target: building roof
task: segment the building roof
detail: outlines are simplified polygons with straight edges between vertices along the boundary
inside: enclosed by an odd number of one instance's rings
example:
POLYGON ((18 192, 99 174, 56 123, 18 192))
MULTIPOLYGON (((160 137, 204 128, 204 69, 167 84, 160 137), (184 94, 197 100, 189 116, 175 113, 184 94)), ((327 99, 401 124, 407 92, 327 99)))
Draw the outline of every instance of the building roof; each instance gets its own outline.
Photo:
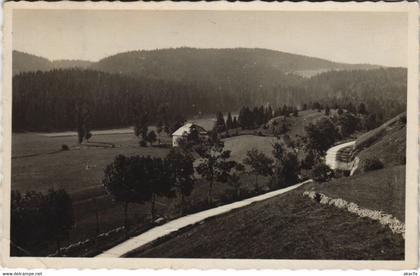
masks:
POLYGON ((201 127, 193 123, 189 122, 184 125, 176 130, 176 131, 171 134, 174 136, 182 136, 182 135, 190 133, 191 129, 193 126, 197 128, 200 133, 205 132, 205 130, 201 127))

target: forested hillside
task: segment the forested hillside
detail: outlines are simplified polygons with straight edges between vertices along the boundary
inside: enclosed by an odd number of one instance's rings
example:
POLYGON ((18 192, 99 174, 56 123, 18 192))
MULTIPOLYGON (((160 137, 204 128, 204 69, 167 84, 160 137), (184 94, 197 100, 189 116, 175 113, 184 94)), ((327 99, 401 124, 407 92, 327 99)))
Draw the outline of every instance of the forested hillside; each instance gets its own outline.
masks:
POLYGON ((52 65, 50 61, 48 59, 41 57, 17 51, 13 51, 12 62, 12 74, 15 75, 23 72, 36 71, 47 71, 52 69, 52 65))
POLYGON ((60 60, 54 61, 15 51, 13 53, 13 127, 14 131, 29 130, 47 131, 74 129, 78 110, 88 107, 89 117, 93 128, 115 127, 132 125, 134 113, 148 113, 150 120, 193 116, 201 114, 213 114, 218 111, 237 111, 244 106, 257 106, 269 104, 274 108, 285 105, 294 106, 319 102, 323 105, 345 105, 350 102, 354 104, 361 102, 365 103, 369 110, 382 115, 384 119, 390 118, 405 110, 406 98, 406 68, 383 68, 371 69, 379 66, 342 64, 316 58, 263 49, 238 48, 234 49, 205 49, 179 48, 147 51, 137 51, 122 53, 94 62, 78 60, 60 60), (298 71, 327 71, 308 78, 300 76, 298 71))
POLYGON ((282 83, 292 84, 300 78, 284 77, 285 73, 305 70, 334 69, 370 69, 375 68, 379 66, 337 63, 322 59, 265 49, 236 48, 232 49, 199 49, 182 47, 174 49, 164 49, 148 51, 136 51, 121 53, 105 58, 94 64, 92 68, 102 71, 117 73, 123 73, 151 78, 175 80, 198 81, 206 80, 215 85, 221 85, 225 88, 235 88, 239 81, 250 88, 267 87, 282 83))
POLYGON ((343 106, 350 102, 356 103, 363 102, 367 105, 369 110, 378 113, 382 113, 385 119, 389 119, 404 111, 406 107, 407 93, 407 70, 404 68, 379 68, 381 69, 367 70, 335 71, 325 72, 304 80, 296 85, 289 86, 285 85, 280 85, 271 91, 270 99, 274 100, 274 104, 281 104, 285 102, 290 105, 303 103, 311 101, 317 101, 324 105, 330 105, 330 107, 337 104, 343 106))
POLYGON ((25 72, 48 71, 56 69, 79 68, 86 69, 92 65, 92 62, 88 61, 80 60, 57 60, 51 61, 46 58, 33 55, 25 53, 18 51, 13 51, 12 58, 12 72, 13 76, 25 72))
MULTIPOLYGON (((245 81, 251 87, 268 86, 286 82, 282 76, 286 73, 295 73, 299 75, 310 75, 315 73, 336 70, 373 69, 380 66, 364 64, 349 64, 333 62, 328 60, 266 49, 239 48, 227 49, 202 49, 182 47, 178 48, 134 51, 119 53, 102 59, 97 62, 92 62, 80 60, 58 60, 52 61, 17 51, 13 51, 14 69, 14 74, 31 71, 45 71, 54 69, 73 68, 85 68, 112 73, 121 73, 149 78, 183 81, 200 81, 205 80, 218 85, 222 84, 226 87, 234 86, 237 81, 245 81), (42 59, 43 63, 33 63, 34 59, 42 59)), ((292 80, 289 75, 287 81, 292 80)))
POLYGON ((13 78, 13 127, 14 131, 29 130, 36 130, 40 131, 74 129, 77 113, 81 106, 87 107, 93 128, 118 127, 132 125, 135 114, 148 113, 150 120, 163 119, 171 120, 178 116, 187 117, 202 114, 213 114, 218 111, 237 111, 244 105, 252 106, 269 103, 274 108, 285 104, 298 106, 316 101, 332 107, 337 104, 345 107, 348 102, 355 104, 363 102, 371 112, 380 113, 385 120, 404 111, 406 102, 406 70, 389 68, 364 71, 349 71, 329 72, 286 86, 279 85, 274 88, 249 89, 240 82, 235 83, 236 88, 226 88, 204 81, 188 82, 155 80, 128 76, 121 74, 111 74, 97 71, 73 69, 31 72, 19 74, 13 78))
POLYGON ((72 69, 65 70, 55 70, 47 72, 31 72, 18 75, 13 78, 13 127, 14 131, 27 130, 62 130, 75 128, 78 113, 82 108, 87 110, 89 114, 89 120, 94 128, 117 127, 132 125, 136 113, 149 114, 151 121, 158 116, 167 116, 168 120, 181 116, 196 114, 200 111, 207 113, 213 112, 217 108, 227 109, 233 99, 204 83, 198 84, 192 84, 164 81, 149 80, 141 78, 134 78, 117 74, 111 74, 95 71, 72 69))

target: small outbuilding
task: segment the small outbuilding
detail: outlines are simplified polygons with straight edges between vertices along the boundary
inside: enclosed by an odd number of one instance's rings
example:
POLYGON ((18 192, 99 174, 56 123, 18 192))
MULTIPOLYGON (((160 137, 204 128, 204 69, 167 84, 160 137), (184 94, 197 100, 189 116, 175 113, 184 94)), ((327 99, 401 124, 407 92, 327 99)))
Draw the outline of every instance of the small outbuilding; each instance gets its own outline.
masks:
POLYGON ((190 134, 193 129, 196 129, 201 139, 205 138, 208 134, 206 130, 204 128, 193 123, 187 123, 175 131, 172 135, 173 148, 174 147, 178 147, 179 145, 179 141, 180 139, 188 136, 188 134, 190 134))

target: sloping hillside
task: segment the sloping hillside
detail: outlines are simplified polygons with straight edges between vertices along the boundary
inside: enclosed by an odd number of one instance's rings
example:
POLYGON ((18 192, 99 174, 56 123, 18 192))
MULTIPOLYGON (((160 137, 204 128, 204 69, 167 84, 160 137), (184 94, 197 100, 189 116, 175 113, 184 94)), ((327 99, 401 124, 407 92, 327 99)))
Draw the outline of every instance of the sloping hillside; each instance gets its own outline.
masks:
POLYGON ((333 198, 341 198, 350 202, 353 202, 364 208, 383 211, 396 217, 403 222, 405 218, 405 172, 406 166, 400 165, 378 170, 367 172, 357 174, 351 177, 340 178, 321 184, 315 183, 306 188, 308 190, 314 190, 325 194, 333 198))
POLYGON ((359 158, 360 158, 360 168, 362 171, 365 160, 372 158, 378 158, 383 163, 385 167, 392 167, 390 166, 405 164, 406 146, 406 114, 405 112, 388 121, 379 127, 364 134, 357 139, 355 147, 359 158))
POLYGON ((335 199, 342 199, 356 204, 362 208, 381 211, 392 215, 404 223, 405 215, 405 166, 396 166, 361 174, 356 176, 336 179, 330 182, 308 184, 286 194, 210 219, 167 236, 129 253, 126 257, 207 258, 250 258, 273 259, 322 259, 369 260, 400 260, 404 258, 404 241, 400 235, 393 234, 390 229, 371 219, 359 217, 345 210, 329 205, 324 205, 302 196, 303 191, 315 190, 335 199))
POLYGON ((90 61, 78 60, 59 60, 51 61, 48 59, 43 57, 39 57, 34 55, 25 53, 18 51, 13 51, 12 58, 12 74, 15 75, 25 72, 44 71, 49 71, 55 69, 62 69, 75 68, 86 69, 91 66, 92 63, 90 61))
POLYGON ((406 114, 405 111, 377 128, 370 131, 362 135, 356 140, 355 147, 355 154, 360 160, 354 176, 350 177, 338 178, 326 183, 309 185, 308 189, 312 189, 324 193, 333 198, 342 198, 348 201, 356 203, 365 208, 383 211, 396 217, 402 221, 405 219, 405 192, 406 182, 405 178, 406 168, 405 164, 406 148, 406 114), (379 159, 384 165, 384 169, 367 169, 366 164, 368 159, 379 159))
POLYGON ((128 255, 128 257, 192 258, 228 258, 277 259, 329 259, 352 260, 400 260, 404 258, 404 240, 379 224, 366 218, 360 218, 344 210, 309 200, 302 195, 303 187, 293 191, 251 206, 232 211, 224 215, 209 219, 197 225, 185 229, 149 244, 128 255))
POLYGON ((276 51, 264 49, 237 48, 233 49, 210 49, 179 48, 175 49, 166 49, 147 51, 136 51, 121 53, 103 59, 93 65, 94 69, 108 72, 132 74, 150 78, 193 81, 200 80, 205 80, 212 83, 221 82, 227 85, 234 85, 238 78, 251 84, 257 80, 256 86, 262 84, 270 86, 284 82, 283 74, 287 72, 298 72, 308 70, 313 70, 367 69, 378 68, 378 66, 368 65, 354 65, 338 63, 322 59, 276 51))
POLYGON ((13 76, 22 72, 37 71, 47 71, 52 69, 52 65, 50 61, 48 59, 25 53, 17 51, 13 51, 12 62, 12 70, 13 76))

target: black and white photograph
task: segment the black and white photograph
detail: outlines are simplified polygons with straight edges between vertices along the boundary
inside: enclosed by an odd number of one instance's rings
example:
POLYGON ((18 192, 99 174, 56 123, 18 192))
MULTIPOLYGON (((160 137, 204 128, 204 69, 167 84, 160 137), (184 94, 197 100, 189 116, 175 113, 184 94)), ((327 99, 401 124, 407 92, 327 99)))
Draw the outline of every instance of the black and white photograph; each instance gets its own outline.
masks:
POLYGON ((224 4, 162 6, 144 3, 137 8, 127 5, 114 9, 107 5, 78 5, 7 3, 6 26, 4 106, 11 113, 3 116, 9 159, 2 159, 6 169, 3 188, 4 235, 8 242, 1 252, 8 261, 43 260, 52 267, 63 265, 81 267, 91 262, 98 267, 110 267, 114 261, 121 267, 147 266, 147 261, 153 262, 151 266, 176 267, 179 259, 183 261, 182 267, 210 267, 219 263, 225 268, 231 259, 246 267, 260 259, 275 267, 308 268, 343 262, 347 268, 365 264, 364 268, 417 267, 417 261, 418 70, 417 25, 417 6, 406 3, 366 5, 356 3, 331 5, 314 4, 298 5, 277 3, 272 10, 268 5, 239 5, 240 9, 224 4))

